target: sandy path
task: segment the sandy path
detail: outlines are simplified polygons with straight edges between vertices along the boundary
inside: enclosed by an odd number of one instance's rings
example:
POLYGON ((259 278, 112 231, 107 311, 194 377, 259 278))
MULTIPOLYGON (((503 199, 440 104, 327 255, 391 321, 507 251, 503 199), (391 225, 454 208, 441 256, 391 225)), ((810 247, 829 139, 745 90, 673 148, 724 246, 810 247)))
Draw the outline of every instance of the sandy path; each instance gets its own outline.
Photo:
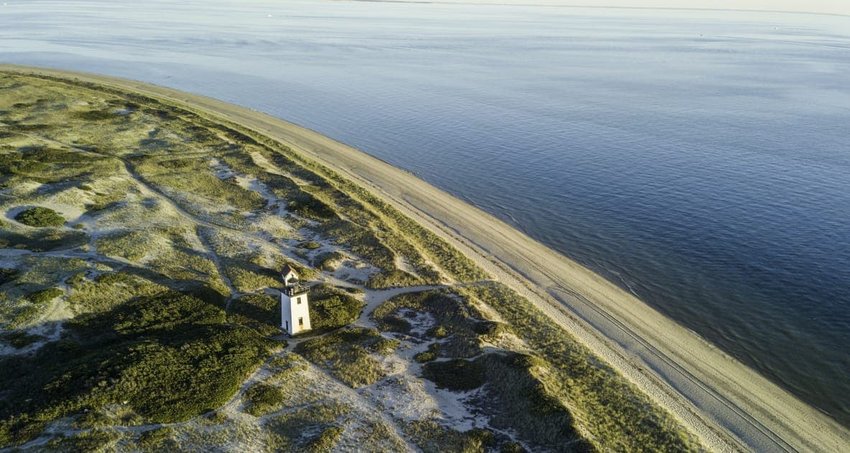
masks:
POLYGON ((239 124, 288 145, 306 157, 316 160, 366 187, 450 242, 503 282, 519 291, 678 418, 712 450, 752 449, 756 450, 841 451, 850 449, 850 432, 827 416, 812 408, 618 287, 486 213, 426 183, 410 173, 314 132, 261 113, 215 100, 148 84, 95 75, 6 65, 0 65, 0 69, 42 74, 104 84, 162 99, 214 119, 219 118, 239 124))

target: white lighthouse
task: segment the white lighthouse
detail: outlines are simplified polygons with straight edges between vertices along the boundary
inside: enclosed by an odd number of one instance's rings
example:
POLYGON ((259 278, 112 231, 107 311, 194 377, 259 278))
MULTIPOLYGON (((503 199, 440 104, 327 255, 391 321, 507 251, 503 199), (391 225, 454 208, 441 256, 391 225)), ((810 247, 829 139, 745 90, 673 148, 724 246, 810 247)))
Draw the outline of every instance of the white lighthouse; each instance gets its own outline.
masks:
POLYGON ((301 286, 298 280, 298 274, 288 265, 282 270, 282 274, 285 285, 281 292, 281 328, 286 331, 289 335, 294 335, 311 329, 309 312, 308 297, 308 291, 306 287, 301 286))

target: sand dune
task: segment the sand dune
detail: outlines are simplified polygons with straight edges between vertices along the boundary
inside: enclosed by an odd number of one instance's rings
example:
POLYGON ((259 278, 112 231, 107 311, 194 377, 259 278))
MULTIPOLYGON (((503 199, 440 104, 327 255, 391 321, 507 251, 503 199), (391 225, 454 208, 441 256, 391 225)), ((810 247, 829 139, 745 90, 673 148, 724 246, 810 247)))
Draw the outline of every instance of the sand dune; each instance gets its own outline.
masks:
POLYGON ((261 113, 212 99, 147 84, 102 76, 16 66, 0 65, 0 69, 43 74, 104 84, 162 99, 205 115, 231 121, 277 140, 362 184, 410 216, 438 233, 504 282, 525 295, 699 435, 708 448, 716 450, 850 451, 850 432, 827 416, 807 405, 689 331, 663 316, 633 296, 585 268, 548 248, 494 217, 428 184, 412 174, 317 133, 261 113))

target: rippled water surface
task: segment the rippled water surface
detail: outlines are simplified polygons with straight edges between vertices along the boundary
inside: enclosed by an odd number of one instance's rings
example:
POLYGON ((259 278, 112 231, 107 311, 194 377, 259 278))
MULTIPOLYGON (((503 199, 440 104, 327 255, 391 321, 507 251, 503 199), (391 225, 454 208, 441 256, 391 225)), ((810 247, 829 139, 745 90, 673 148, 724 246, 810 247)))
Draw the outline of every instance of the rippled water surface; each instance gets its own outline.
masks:
POLYGON ((761 13, 299 1, 26 1, 0 5, 0 61, 100 72, 162 84, 252 107, 318 130, 404 168, 514 224, 532 236, 605 275, 805 399, 850 425, 850 188, 850 17, 761 13))

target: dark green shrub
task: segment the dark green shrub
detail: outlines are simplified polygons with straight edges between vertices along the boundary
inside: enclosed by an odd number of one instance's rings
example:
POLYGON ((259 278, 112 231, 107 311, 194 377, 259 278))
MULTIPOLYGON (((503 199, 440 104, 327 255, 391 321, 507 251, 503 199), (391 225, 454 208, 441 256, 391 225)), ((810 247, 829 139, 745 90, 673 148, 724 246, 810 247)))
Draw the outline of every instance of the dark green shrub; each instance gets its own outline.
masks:
POLYGON ((273 336, 281 333, 280 326, 280 303, 278 299, 264 294, 247 294, 231 302, 230 311, 228 317, 230 321, 253 328, 263 336, 273 336))
POLYGON ((424 365, 423 370, 423 376, 432 381, 439 387, 454 391, 463 391, 475 389, 483 385, 486 380, 485 370, 482 364, 478 361, 470 361, 462 359, 454 359, 454 360, 435 362, 430 362, 424 365))
POLYGON ((224 323, 224 314, 216 300, 199 299, 193 295, 172 292, 165 295, 138 298, 105 312, 82 315, 66 322, 69 339, 48 343, 29 357, 0 357, 0 388, 5 389, 0 404, 0 445, 6 446, 23 443, 39 434, 47 422, 60 417, 99 409, 108 405, 125 404, 147 422, 164 423, 180 421, 218 408, 230 399, 242 383, 267 357, 271 344, 251 329, 224 323))
POLYGON ((15 220, 26 225, 34 227, 56 227, 61 226, 65 223, 65 219, 58 213, 51 209, 43 207, 33 207, 20 212, 15 216, 15 220))
POLYGON ((15 269, 4 268, 0 268, 0 285, 10 282, 15 280, 20 273, 15 269))
POLYGON ((299 247, 304 248, 309 250, 313 250, 317 249, 321 247, 321 244, 315 241, 307 241, 298 244, 299 247))
POLYGON ((429 346, 427 351, 420 352, 414 356, 415 360, 420 363, 424 363, 432 361, 437 359, 440 347, 439 343, 434 343, 429 346))
POLYGON ((311 288, 310 295, 310 318, 313 330, 327 330, 342 327, 352 323, 356 321, 365 304, 344 292, 324 284, 311 288))
POLYGON ((138 446, 144 451, 155 451, 159 452, 166 451, 176 451, 178 447, 177 443, 173 438, 174 432, 172 428, 168 427, 162 427, 143 432, 138 439, 138 446))
POLYGON ((435 337, 433 338, 441 339, 447 337, 449 333, 448 332, 445 326, 441 325, 438 325, 428 331, 428 335, 435 337))
POLYGON ((250 414, 256 416, 261 416, 271 411, 282 403, 284 396, 282 391, 278 386, 270 385, 260 382, 250 387, 244 392, 244 399, 246 403, 246 411, 250 414))
POLYGON ((331 426, 326 429, 318 436, 313 440, 312 440, 308 446, 308 450, 311 452, 324 452, 331 451, 336 444, 339 438, 343 434, 344 430, 342 427, 336 426, 331 426))
POLYGON ((99 121, 117 118, 118 116, 116 113, 110 110, 92 110, 88 111, 85 111, 73 113, 75 117, 85 121, 99 121))
POLYGON ((44 337, 38 335, 34 335, 21 331, 0 333, 0 340, 7 342, 12 346, 18 349, 24 348, 36 342, 44 339, 44 337))

